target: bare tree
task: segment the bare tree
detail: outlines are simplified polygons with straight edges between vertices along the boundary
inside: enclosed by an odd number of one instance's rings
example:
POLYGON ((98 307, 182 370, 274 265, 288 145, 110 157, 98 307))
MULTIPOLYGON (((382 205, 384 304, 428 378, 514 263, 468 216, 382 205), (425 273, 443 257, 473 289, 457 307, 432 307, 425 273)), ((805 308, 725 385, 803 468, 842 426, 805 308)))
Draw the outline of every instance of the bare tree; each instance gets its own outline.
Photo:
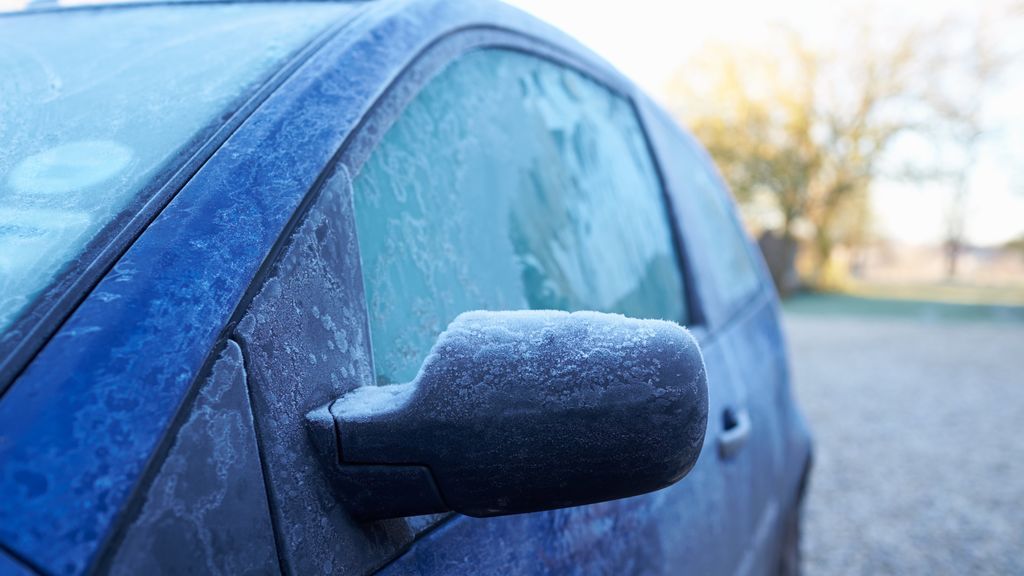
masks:
POLYGON ((749 202, 759 195, 770 195, 781 217, 777 226, 782 249, 765 251, 773 276, 781 293, 785 294, 791 288, 796 247, 794 230, 798 222, 808 211, 810 180, 821 164, 820 148, 813 133, 818 60, 795 36, 790 36, 785 58, 774 58, 763 52, 718 47, 699 57, 671 88, 675 109, 710 152, 740 202, 749 202))
MULTIPOLYGON (((881 47, 867 24, 860 28, 859 50, 844 55, 813 50, 796 34, 786 31, 775 45, 748 50, 717 47, 681 72, 670 90, 676 112, 707 147, 741 202, 760 194, 772 198, 781 218, 777 228, 786 244, 796 251, 795 229, 802 224, 810 229, 815 266, 811 281, 824 284, 835 245, 864 236, 865 222, 838 227, 837 222, 851 214, 864 220, 869 212, 864 209, 867 191, 880 171, 880 160, 896 135, 912 126, 910 118, 892 111, 895 104, 913 94, 918 48, 924 35, 912 31, 881 47)), ((786 258, 770 264, 777 282, 791 275, 789 269, 794 259, 786 258)))
POLYGON ((917 87, 914 81, 920 70, 919 52, 927 37, 922 31, 908 30, 885 46, 878 46, 873 28, 865 21, 859 28, 858 52, 835 64, 844 72, 840 80, 845 84, 842 89, 853 97, 846 99, 834 98, 822 106, 821 117, 825 128, 821 144, 826 163, 813 180, 811 219, 814 225, 815 282, 821 284, 828 269, 835 245, 849 239, 848 229, 836 226, 836 222, 846 211, 855 210, 866 218, 868 213, 857 209, 867 195, 871 185, 881 173, 881 160, 895 138, 901 133, 918 127, 913 117, 905 113, 907 101, 915 98, 917 87))
POLYGON ((951 22, 945 25, 945 35, 960 42, 948 42, 939 59, 944 60, 931 77, 931 82, 926 98, 944 129, 944 137, 940 139, 941 145, 955 150, 954 159, 945 158, 942 170, 951 184, 952 194, 946 213, 945 242, 947 276, 952 279, 957 275, 959 258, 965 243, 968 198, 970 191, 970 180, 978 159, 980 148, 991 129, 983 115, 989 95, 1008 65, 1008 56, 1000 51, 1000 36, 994 29, 991 18, 983 15, 968 29, 957 29, 951 22))

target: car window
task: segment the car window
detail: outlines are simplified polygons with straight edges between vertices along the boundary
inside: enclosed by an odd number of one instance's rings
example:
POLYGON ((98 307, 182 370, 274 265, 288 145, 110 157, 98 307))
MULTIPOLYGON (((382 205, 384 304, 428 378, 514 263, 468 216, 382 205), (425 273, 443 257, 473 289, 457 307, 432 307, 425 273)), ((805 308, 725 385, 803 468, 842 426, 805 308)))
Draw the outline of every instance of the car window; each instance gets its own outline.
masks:
POLYGON ((491 49, 470 52, 445 68, 406 107, 359 170, 352 185, 377 379, 382 383, 411 381, 438 335, 457 314, 470 309, 589 309, 618 312, 635 317, 687 321, 683 281, 659 180, 633 107, 628 100, 575 71, 515 51, 491 49))
POLYGON ((0 17, 0 132, 0 333, 7 329, 46 288, 82 254, 89 242, 131 206, 142 204, 152 179, 180 163, 192 140, 277 67, 281 61, 325 27, 342 8, 325 5, 257 4, 245 6, 213 4, 62 11, 0 17))
POLYGON ((721 180, 710 164, 711 160, 698 149, 699 145, 691 140, 685 159, 690 165, 687 175, 689 180, 684 192, 688 197, 688 205, 694 212, 699 225, 688 231, 695 240, 693 244, 706 252, 705 264, 715 283, 717 298, 726 310, 733 310, 761 287, 760 278, 751 255, 748 242, 739 220, 735 216, 729 194, 721 180))

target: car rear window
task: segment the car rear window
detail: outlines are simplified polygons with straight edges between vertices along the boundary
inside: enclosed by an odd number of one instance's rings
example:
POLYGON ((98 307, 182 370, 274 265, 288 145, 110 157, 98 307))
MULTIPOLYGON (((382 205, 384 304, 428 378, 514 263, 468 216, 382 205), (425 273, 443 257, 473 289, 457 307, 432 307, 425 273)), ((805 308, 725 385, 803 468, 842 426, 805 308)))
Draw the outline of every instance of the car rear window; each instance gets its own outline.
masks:
POLYGON ((329 4, 268 4, 224 4, 101 8, 6 15, 0 18, 0 228, 0 333, 6 331, 57 278, 85 265, 83 254, 100 233, 143 205, 155 188, 153 180, 181 161, 203 129, 218 123, 246 95, 345 8, 329 4))

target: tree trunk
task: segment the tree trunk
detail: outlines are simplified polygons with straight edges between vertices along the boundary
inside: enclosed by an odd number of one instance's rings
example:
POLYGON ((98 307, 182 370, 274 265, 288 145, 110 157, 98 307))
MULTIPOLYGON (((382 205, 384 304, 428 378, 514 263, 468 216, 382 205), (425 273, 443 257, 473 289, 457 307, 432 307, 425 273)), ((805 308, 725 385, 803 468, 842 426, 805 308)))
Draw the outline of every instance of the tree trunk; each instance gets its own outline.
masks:
POLYGON ((822 209, 820 217, 816 223, 813 242, 814 256, 814 267, 812 275, 812 284, 815 289, 821 289, 828 288, 829 275, 833 252, 836 243, 832 235, 835 217, 841 208, 842 203, 853 186, 846 186, 833 190, 822 209))
POLYGON ((762 233, 758 240, 758 244, 764 257, 775 285, 780 297, 786 298, 799 288, 799 280, 795 267, 798 244, 792 232, 792 218, 785 218, 781 233, 769 230, 762 233))
POLYGON ((962 242, 957 238, 951 238, 947 240, 946 247, 946 264, 947 280, 953 280, 956 278, 958 270, 958 265, 959 257, 962 251, 962 242))
POLYGON ((818 289, 825 288, 826 278, 831 262, 832 254, 834 247, 834 243, 829 233, 829 225, 826 223, 818 228, 815 232, 814 243, 815 256, 812 280, 814 287, 818 289))
POLYGON ((959 258, 963 250, 966 215, 966 201, 968 190, 968 183, 965 170, 958 178, 956 186, 947 217, 947 229, 945 247, 947 279, 954 280, 957 274, 959 258))

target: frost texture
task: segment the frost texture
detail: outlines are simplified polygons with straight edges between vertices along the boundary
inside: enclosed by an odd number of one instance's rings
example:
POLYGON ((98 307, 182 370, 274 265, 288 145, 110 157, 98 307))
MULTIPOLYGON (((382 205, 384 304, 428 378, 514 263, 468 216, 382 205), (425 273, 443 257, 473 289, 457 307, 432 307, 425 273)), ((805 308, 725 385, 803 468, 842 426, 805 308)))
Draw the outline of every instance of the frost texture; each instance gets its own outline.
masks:
POLYGON ((675 323, 659 320, 640 320, 597 312, 530 311, 482 312, 461 313, 438 340, 413 384, 393 385, 394 394, 363 389, 344 396, 330 408, 337 421, 342 459, 358 463, 420 465, 430 470, 445 506, 464 514, 486 516, 576 505, 645 493, 674 483, 693 467, 702 446, 707 418, 707 395, 703 359, 691 335, 675 323))
POLYGON ((312 409, 324 405, 359 386, 372 381, 363 293, 350 206, 350 191, 344 171, 327 184, 316 204, 310 209, 237 329, 251 363, 250 384, 254 393, 254 407, 286 563, 293 574, 364 573, 377 566, 437 518, 411 525, 402 519, 361 525, 348 515, 326 477, 325 464, 309 440, 304 416, 312 409))
POLYGON ((380 386, 363 386, 347 394, 336 403, 332 408, 333 413, 344 419, 365 419, 381 413, 395 410, 407 402, 416 388, 414 383, 380 386))
POLYGON ((456 315, 467 310, 557 309, 619 312, 638 318, 664 318, 685 323, 684 292, 658 179, 636 117, 628 101, 572 70, 515 52, 500 50, 477 50, 457 59, 418 94, 388 131, 354 180, 356 218, 365 273, 377 377, 381 383, 408 382, 413 378, 434 341, 456 315))
POLYGON ((693 266, 701 272, 694 275, 695 283, 702 285, 700 290, 709 314, 714 314, 720 306, 723 312, 729 313, 763 287, 757 262, 752 256, 757 251, 751 247, 735 211, 735 206, 722 180, 716 172, 710 157, 692 137, 681 130, 669 114, 648 99, 645 108, 651 117, 647 125, 653 144, 661 149, 666 160, 661 164, 668 189, 680 208, 675 213, 680 228, 684 230, 691 245, 704 248, 692 254, 693 266))
POLYGON ((247 391, 241 352, 237 344, 230 340, 207 381, 203 386, 187 420, 180 429, 167 457, 149 488, 138 517, 131 523, 110 567, 110 574, 221 574, 268 573, 277 571, 278 563, 247 391))
POLYGON ((0 20, 0 182, 0 331, 7 327, 27 304, 83 251, 89 241, 131 204, 158 173, 174 163, 193 138, 294 51, 331 20, 325 16, 343 10, 326 4, 294 7, 267 4, 248 6, 149 7, 137 10, 96 10, 26 15, 0 20))
MULTIPOLYGON (((452 401, 457 396, 495 396, 489 404, 514 406, 523 386, 540 383, 545 385, 546 401, 564 407, 581 408, 600 405, 603 394, 614 394, 617 387, 626 388, 639 384, 652 388, 669 384, 659 381, 660 364, 644 356, 654 341, 676 341, 679 329, 688 335, 682 342, 693 342, 689 332, 672 321, 632 319, 622 315, 585 311, 575 312, 536 310, 516 312, 474 311, 461 313, 438 338, 416 378, 411 383, 382 386, 363 386, 343 396, 330 408, 334 414, 345 420, 358 420, 400 410, 409 402, 426 397, 431 404, 426 410, 433 417, 442 417, 461 407, 477 409, 480 402, 452 401), (437 380, 439 372, 458 380, 457 390, 419 390, 425 378, 437 380), (450 374, 449 364, 456 358, 479 363, 480 369, 450 374)), ((465 413, 462 417, 473 420, 474 413, 465 413)), ((686 354, 685 347, 676 354, 686 354)))

